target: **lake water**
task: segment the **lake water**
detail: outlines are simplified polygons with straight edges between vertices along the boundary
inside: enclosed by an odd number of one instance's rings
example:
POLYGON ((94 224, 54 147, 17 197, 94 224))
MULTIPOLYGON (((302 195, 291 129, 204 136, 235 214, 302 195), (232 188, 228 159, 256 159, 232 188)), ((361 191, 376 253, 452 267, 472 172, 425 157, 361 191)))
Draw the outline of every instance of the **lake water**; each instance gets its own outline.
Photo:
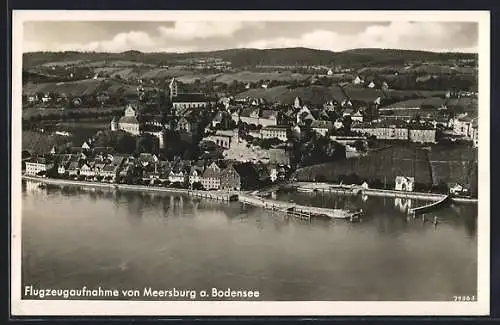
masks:
MULTIPOLYGON (((360 223, 323 220, 303 221, 235 202, 225 203, 153 193, 119 192, 112 190, 96 191, 54 187, 40 189, 34 182, 23 182, 22 214, 22 284, 40 288, 78 289, 84 286, 88 288, 139 289, 150 287, 161 290, 171 288, 195 290, 228 289, 259 290, 261 300, 347 301, 372 300, 451 300, 454 295, 476 295, 477 277, 477 205, 455 205, 433 213, 424 222, 421 217, 407 218, 403 211, 409 202, 392 198, 322 196, 294 193, 279 193, 280 198, 314 205, 361 207, 367 214, 360 223), (437 227, 431 222, 435 215, 440 219, 437 227)), ((136 299, 166 299, 141 297, 136 299)))

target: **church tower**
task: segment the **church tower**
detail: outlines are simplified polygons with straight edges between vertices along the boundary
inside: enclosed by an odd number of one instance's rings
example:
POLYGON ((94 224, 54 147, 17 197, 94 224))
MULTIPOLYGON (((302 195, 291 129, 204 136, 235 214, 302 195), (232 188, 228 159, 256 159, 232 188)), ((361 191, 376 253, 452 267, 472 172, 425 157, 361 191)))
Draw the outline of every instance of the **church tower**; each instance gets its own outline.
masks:
POLYGON ((172 78, 172 79, 169 85, 170 94, 170 98, 171 102, 174 96, 175 98, 178 94, 178 85, 176 80, 174 79, 176 78, 172 78))

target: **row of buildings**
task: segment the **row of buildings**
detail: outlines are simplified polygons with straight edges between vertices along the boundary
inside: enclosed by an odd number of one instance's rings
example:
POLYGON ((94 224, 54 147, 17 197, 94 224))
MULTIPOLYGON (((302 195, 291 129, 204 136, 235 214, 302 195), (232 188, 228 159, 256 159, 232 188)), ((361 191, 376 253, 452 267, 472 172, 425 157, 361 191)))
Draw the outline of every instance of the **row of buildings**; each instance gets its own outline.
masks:
POLYGON ((230 163, 222 161, 215 162, 174 160, 168 161, 161 160, 154 154, 143 153, 136 156, 130 156, 113 154, 111 150, 100 150, 95 149, 88 150, 82 149, 80 153, 66 154, 48 154, 42 157, 35 157, 25 163, 25 174, 32 176, 56 176, 82 180, 94 181, 117 182, 124 183, 133 180, 149 183, 165 183, 176 184, 180 187, 194 187, 198 183, 198 187, 207 190, 238 190, 255 188, 264 182, 275 182, 286 177, 287 167, 278 165, 258 165, 250 163, 230 163))
POLYGON ((409 123, 403 122, 395 123, 396 121, 389 122, 387 121, 379 121, 381 122, 359 123, 353 124, 350 131, 369 136, 374 136, 378 139, 385 140, 401 140, 419 143, 437 143, 436 130, 432 125, 420 123, 409 123))

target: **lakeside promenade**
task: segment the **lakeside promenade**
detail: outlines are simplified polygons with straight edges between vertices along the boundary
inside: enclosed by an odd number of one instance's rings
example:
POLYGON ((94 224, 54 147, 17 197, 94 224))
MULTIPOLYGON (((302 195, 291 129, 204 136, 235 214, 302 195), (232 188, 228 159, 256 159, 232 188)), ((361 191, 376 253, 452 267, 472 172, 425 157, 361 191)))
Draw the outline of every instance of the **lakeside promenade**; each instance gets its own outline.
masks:
MULTIPOLYGON (((267 209, 289 213, 293 213, 302 218, 309 218, 315 215, 321 215, 333 218, 337 218, 346 219, 359 212, 299 205, 298 204, 266 198, 259 195, 259 191, 249 192, 239 191, 206 191, 152 186, 109 183, 70 180, 36 177, 34 176, 22 175, 22 179, 39 182, 47 184, 75 186, 80 187, 103 188, 118 190, 142 191, 149 191, 185 195, 221 201, 239 201, 243 203, 267 209)), ((437 209, 450 202, 477 202, 477 199, 471 199, 453 198, 448 195, 432 193, 406 192, 388 190, 368 189, 357 186, 345 186, 322 183, 293 183, 290 187, 295 188, 310 189, 310 193, 327 192, 349 195, 369 195, 376 196, 397 197, 411 199, 421 199, 434 202, 423 206, 411 209, 410 214, 417 214, 427 212, 433 209, 437 209)))
MULTIPOLYGON (((348 186, 336 184, 305 182, 295 182, 288 187, 297 189, 298 191, 316 193, 327 192, 348 195, 362 195, 400 198, 411 199, 417 199, 438 202, 449 196, 445 194, 422 192, 411 192, 391 190, 364 188, 360 186, 348 186)), ((478 203, 478 198, 450 197, 450 200, 455 203, 478 203)))
POLYGON ((238 192, 222 191, 202 191, 174 188, 170 188, 155 186, 136 185, 122 184, 97 182, 81 181, 50 178, 45 178, 23 175, 22 174, 22 179, 48 184, 73 186, 80 187, 101 188, 134 191, 143 192, 143 191, 168 193, 186 195, 223 201, 237 201, 238 192))

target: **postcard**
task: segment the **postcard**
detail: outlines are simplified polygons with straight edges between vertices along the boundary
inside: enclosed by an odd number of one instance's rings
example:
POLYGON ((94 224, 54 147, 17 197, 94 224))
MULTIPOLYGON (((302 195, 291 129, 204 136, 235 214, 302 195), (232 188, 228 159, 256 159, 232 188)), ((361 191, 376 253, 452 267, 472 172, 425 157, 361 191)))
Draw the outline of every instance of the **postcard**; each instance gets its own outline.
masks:
POLYGON ((252 316, 489 315, 490 180, 489 163, 490 15, 484 11, 34 11, 13 11, 12 95, 11 312, 13 316, 99 315, 202 316, 252 316))

